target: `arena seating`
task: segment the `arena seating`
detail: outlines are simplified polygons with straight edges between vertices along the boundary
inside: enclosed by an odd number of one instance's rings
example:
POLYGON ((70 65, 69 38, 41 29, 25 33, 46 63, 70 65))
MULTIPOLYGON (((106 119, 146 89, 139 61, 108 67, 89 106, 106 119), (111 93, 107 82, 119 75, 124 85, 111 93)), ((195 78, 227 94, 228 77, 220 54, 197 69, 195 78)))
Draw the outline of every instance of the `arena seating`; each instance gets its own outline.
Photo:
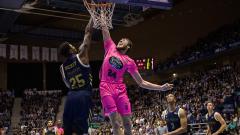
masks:
POLYGON ((169 58, 163 62, 159 63, 158 66, 157 70, 159 71, 163 71, 170 68, 176 67, 176 66, 185 64, 190 63, 196 61, 200 59, 207 58, 211 56, 213 56, 217 54, 234 48, 238 48, 240 45, 240 19, 232 24, 223 26, 215 31, 210 33, 209 34, 209 35, 205 37, 200 39, 194 44, 190 46, 185 48, 180 54, 176 54, 169 58))
POLYGON ((0 104, 1 102, 0 107, 0 123, 1 127, 4 127, 7 131, 10 126, 11 124, 11 119, 12 111, 14 100, 14 92, 13 92, 9 90, 4 90, 0 89, 0 104))
POLYGON ((49 120, 55 121, 56 120, 56 116, 59 110, 58 111, 59 106, 61 103, 62 95, 62 91, 60 90, 56 90, 38 91, 35 89, 26 89, 22 98, 22 104, 21 102, 22 107, 21 116, 22 116, 18 127, 14 127, 17 128, 14 130, 15 134, 20 134, 37 133, 42 133, 42 129, 46 126, 46 122, 49 120))

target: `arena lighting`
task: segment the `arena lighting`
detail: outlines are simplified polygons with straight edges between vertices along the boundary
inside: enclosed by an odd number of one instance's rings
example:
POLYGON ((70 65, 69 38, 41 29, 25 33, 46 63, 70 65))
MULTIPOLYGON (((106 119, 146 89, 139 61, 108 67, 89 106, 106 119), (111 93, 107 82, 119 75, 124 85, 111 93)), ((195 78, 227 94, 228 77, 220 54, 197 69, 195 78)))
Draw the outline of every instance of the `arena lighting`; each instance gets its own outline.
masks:
POLYGON ((174 73, 172 74, 173 78, 176 78, 178 76, 176 75, 178 74, 174 73))

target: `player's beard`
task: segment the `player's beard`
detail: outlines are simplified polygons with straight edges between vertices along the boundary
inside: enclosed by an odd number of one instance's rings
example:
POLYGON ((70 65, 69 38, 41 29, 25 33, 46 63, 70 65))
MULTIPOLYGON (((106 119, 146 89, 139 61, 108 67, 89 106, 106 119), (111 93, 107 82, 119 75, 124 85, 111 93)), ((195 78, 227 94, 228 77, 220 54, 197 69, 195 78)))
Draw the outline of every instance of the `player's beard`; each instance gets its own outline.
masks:
POLYGON ((117 46, 117 50, 120 51, 125 51, 126 49, 126 47, 122 47, 118 48, 117 46))

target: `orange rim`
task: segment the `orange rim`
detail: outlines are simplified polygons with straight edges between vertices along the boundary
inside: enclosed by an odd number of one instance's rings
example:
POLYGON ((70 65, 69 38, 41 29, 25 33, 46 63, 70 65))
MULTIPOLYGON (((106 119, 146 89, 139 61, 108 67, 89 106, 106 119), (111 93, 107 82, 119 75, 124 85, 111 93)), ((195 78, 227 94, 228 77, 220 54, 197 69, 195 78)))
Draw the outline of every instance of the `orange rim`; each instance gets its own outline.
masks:
POLYGON ((112 3, 106 3, 96 4, 88 3, 89 6, 94 7, 108 7, 112 6, 112 3))

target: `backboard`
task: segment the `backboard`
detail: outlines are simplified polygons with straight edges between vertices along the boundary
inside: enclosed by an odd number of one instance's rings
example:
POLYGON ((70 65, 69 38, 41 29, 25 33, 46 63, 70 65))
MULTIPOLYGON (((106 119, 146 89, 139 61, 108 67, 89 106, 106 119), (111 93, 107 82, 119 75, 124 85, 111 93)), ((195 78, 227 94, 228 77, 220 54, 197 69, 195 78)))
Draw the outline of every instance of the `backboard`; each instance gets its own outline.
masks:
POLYGON ((120 4, 125 4, 133 6, 139 6, 152 8, 163 9, 171 9, 172 7, 172 0, 96 0, 94 1, 99 1, 112 2, 120 4))

